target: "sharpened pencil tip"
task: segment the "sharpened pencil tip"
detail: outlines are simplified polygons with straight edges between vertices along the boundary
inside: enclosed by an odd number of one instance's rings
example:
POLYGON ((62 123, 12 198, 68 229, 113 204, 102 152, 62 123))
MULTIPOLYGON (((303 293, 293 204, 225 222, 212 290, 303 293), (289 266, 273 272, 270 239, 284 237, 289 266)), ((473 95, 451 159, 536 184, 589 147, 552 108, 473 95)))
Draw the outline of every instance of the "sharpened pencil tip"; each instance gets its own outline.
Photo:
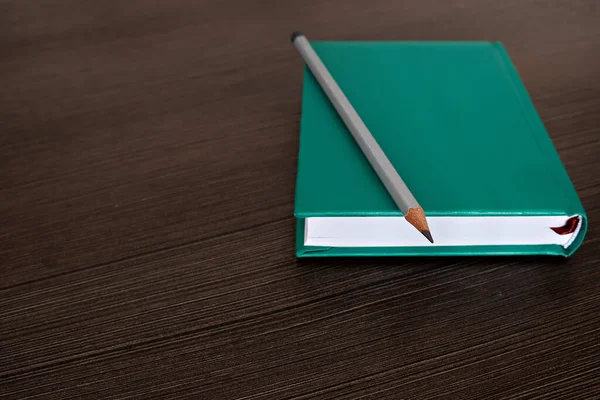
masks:
POLYGON ((430 232, 431 231, 426 230, 422 230, 421 232, 433 245, 434 241, 430 232))
POLYGON ((434 243, 423 209, 419 206, 420 207, 415 207, 409 208, 407 213, 404 215, 405 219, 428 239, 432 243, 434 243))

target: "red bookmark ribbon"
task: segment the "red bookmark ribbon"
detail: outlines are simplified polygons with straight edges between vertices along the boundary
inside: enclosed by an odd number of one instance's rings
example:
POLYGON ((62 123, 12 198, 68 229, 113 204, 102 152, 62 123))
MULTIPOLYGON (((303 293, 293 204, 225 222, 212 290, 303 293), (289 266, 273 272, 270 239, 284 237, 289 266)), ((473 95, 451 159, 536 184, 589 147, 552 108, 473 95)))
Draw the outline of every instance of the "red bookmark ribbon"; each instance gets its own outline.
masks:
POLYGON ((558 227, 553 227, 549 228, 551 229, 555 232, 560 235, 564 235, 572 233, 577 229, 579 222, 580 218, 578 217, 570 217, 566 222, 564 226, 558 227))

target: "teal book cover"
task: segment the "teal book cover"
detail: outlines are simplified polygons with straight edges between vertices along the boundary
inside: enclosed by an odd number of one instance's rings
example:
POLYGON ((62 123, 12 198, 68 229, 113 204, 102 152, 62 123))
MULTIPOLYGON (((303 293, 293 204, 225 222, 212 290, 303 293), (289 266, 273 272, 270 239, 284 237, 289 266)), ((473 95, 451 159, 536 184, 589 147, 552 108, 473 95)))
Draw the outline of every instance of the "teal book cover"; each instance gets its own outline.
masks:
POLYGON ((431 244, 414 229, 408 229, 406 221, 310 71, 305 66, 298 166, 294 213, 297 220, 296 251, 298 257, 438 255, 481 255, 540 254, 570 256, 582 242, 587 226, 585 211, 545 128, 515 68, 502 44, 486 42, 311 42, 313 47, 426 213, 436 243, 431 244))

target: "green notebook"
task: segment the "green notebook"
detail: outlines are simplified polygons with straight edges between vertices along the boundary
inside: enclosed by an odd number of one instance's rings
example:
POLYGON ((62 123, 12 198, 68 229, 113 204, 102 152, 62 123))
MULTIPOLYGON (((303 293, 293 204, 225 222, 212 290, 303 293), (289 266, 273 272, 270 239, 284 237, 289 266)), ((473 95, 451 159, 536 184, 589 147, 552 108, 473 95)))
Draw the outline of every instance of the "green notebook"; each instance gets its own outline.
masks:
POLYGON ((435 243, 431 244, 406 221, 308 68, 304 74, 300 143, 295 206, 298 257, 345 256, 462 255, 534 254, 571 255, 582 242, 587 226, 585 211, 515 68, 501 43, 477 42, 310 42, 426 213, 435 243))

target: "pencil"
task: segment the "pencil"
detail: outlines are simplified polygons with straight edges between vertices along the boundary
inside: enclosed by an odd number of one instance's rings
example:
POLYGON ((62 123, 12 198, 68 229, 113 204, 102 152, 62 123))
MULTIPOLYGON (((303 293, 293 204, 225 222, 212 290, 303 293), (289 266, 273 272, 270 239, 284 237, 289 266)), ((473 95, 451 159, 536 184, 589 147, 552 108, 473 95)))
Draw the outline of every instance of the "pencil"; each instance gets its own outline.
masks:
POLYGON ((432 243, 434 242, 430 231, 424 211, 378 144, 364 123, 331 75, 304 35, 299 32, 294 32, 291 36, 291 40, 299 52, 349 130, 365 156, 368 160, 396 204, 404 215, 404 218, 428 239, 432 243))

